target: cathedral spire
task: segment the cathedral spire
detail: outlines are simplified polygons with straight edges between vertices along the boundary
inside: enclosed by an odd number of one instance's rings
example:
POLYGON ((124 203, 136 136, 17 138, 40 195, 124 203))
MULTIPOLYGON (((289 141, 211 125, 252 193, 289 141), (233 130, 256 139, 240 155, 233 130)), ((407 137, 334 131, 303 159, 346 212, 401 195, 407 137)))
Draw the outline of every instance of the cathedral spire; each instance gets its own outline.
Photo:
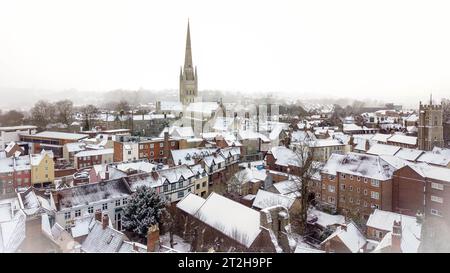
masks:
POLYGON ((190 68, 192 68, 193 65, 192 60, 191 42, 190 37, 190 31, 189 20, 188 18, 187 33, 186 43, 185 58, 185 62, 184 67, 185 69, 190 68))

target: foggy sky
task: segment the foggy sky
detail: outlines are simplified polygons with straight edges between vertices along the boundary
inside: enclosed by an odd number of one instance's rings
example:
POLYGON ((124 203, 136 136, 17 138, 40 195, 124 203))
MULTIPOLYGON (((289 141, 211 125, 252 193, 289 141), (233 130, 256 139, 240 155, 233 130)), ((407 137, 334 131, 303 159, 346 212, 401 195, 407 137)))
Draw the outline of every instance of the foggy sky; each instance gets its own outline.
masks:
POLYGON ((369 98, 400 102, 404 101, 427 100, 431 91, 436 99, 450 95, 450 1, 365 1, 361 0, 349 1, 249 1, 228 0, 224 1, 118 1, 110 0, 100 1, 0 0, 0 87, 5 87, 61 90, 72 88, 80 90, 106 91, 114 89, 154 89, 178 88, 179 68, 183 64, 187 21, 190 17, 193 63, 198 66, 199 89, 238 90, 245 92, 271 91, 283 94, 303 94, 307 96, 369 98))

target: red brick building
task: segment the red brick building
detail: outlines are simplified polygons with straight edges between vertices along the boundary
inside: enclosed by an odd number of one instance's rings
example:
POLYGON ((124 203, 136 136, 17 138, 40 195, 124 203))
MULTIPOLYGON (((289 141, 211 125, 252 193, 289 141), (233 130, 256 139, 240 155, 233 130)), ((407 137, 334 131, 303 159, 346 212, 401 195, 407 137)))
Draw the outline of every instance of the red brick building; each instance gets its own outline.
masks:
POLYGON ((31 185, 31 173, 30 156, 21 156, 16 158, 15 157, 5 158, 0 160, 0 195, 9 195, 14 194, 15 189, 19 188, 30 187, 31 185))
POLYGON ((418 212, 423 214, 427 217, 434 217, 443 218, 447 221, 450 221, 450 168, 433 166, 423 163, 417 164, 410 164, 394 172, 393 179, 393 211, 409 215, 416 215, 418 212))

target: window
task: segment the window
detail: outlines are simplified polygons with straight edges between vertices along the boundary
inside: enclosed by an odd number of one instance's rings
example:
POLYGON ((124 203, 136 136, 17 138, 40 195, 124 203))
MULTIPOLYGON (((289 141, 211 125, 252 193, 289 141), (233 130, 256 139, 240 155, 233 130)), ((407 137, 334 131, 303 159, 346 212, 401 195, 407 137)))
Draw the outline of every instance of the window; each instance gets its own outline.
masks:
POLYGON ((340 202, 343 203, 345 203, 345 197, 343 196, 340 197, 340 202))
POLYGON ((182 198, 184 195, 184 191, 179 191, 177 195, 179 197, 177 198, 182 198))
POLYGON ((206 182, 203 182, 202 185, 202 187, 206 187, 206 182))
POLYGON ((160 144, 159 142, 159 147, 162 147, 160 148, 164 147, 164 143, 162 141, 160 144))
POLYGON ((131 151, 128 151, 128 155, 131 155, 131 151))
POLYGON ((342 191, 345 191, 345 187, 346 188, 345 184, 341 184, 341 187, 340 187, 342 191))
POLYGON ((351 196, 349 199, 350 204, 351 203, 353 203, 353 198, 351 196))
POLYGON ((353 191, 353 186, 350 185, 349 188, 350 191, 353 191))
POLYGON ((178 183, 178 187, 181 188, 183 187, 183 182, 182 181, 178 183))
POLYGON ((172 184, 171 186, 171 190, 175 190, 176 188, 176 184, 172 184))
POLYGON ((377 204, 372 204, 372 208, 377 209, 379 209, 379 205, 377 204))
POLYGON ((175 142, 171 142, 171 146, 174 147, 175 146, 175 142))
POLYGON ((163 188, 164 193, 166 191, 168 191, 168 185, 164 185, 163 188))
POLYGON ((105 203, 103 204, 102 205, 102 210, 107 210, 108 209, 108 205, 109 204, 105 203))
POLYGON ((443 198, 441 197, 436 196, 432 195, 431 196, 431 201, 435 202, 440 203, 442 204, 443 202, 443 198))
POLYGON ((154 143, 150 144, 150 149, 153 149, 154 148, 154 144, 152 144, 154 143))
POLYGON ((80 217, 81 215, 81 210, 76 210, 75 213, 75 217, 80 217))
POLYGON ((328 203, 335 204, 335 198, 330 196, 329 198, 328 196, 328 203))
POLYGON ((372 178, 371 185, 375 187, 379 187, 379 180, 373 179, 372 178))
POLYGON ((442 214, 439 210, 435 209, 431 209, 431 214, 437 216, 441 216, 442 218, 442 214))
POLYGON ((364 183, 367 183, 368 181, 368 179, 366 178, 364 178, 364 183))
POLYGON ((150 156, 154 157, 152 156, 154 156, 154 152, 152 150, 150 153, 150 156))
POLYGON ((159 154, 160 155, 162 156, 164 153, 164 151, 160 151, 159 154))
POLYGON ((345 179, 345 174, 342 174, 341 172, 341 176, 340 174, 341 178, 345 179))
POLYGON ((357 177, 357 181, 360 181, 361 179, 358 175, 357 177))
POLYGON ((331 185, 328 186, 328 191, 330 192, 334 192, 335 191, 335 187, 331 185))
POLYGON ((140 158, 144 157, 143 153, 141 152, 140 154, 139 152, 139 156, 140 158))
POLYGON ((144 145, 141 144, 139 147, 141 148, 139 149, 144 149, 144 145))
POLYGON ((356 201, 357 206, 358 205, 360 205, 360 200, 358 198, 356 201))
POLYGON ((126 198, 122 200, 122 204, 125 205, 127 204, 127 199, 126 198))
POLYGON ((353 180, 353 175, 350 175, 350 180, 353 180))
POLYGON ((367 195, 368 193, 367 189, 364 189, 364 195, 367 195))
POLYGON ((88 213, 92 214, 93 212, 93 207, 88 207, 88 213))
POLYGON ((334 180, 335 177, 333 175, 329 175, 329 180, 334 180))
POLYGON ((374 199, 378 200, 379 198, 379 193, 377 192, 371 191, 371 198, 374 199))
POLYGON ((358 186, 357 191, 357 193, 360 193, 360 188, 358 186))
POLYGON ((71 218, 71 212, 65 212, 64 215, 64 219, 67 220, 71 218))
POLYGON ((200 184, 197 184, 196 187, 196 189, 200 189, 200 184))
POLYGON ((443 190, 444 186, 442 185, 444 184, 434 183, 435 182, 431 183, 431 187, 434 189, 441 190, 443 190))
POLYGON ((324 184, 322 184, 322 189, 325 190, 326 189, 326 185, 324 184))
POLYGON ((368 205, 368 204, 365 200, 364 202, 364 207, 367 207, 368 205))
POLYGON ((116 206, 120 206, 121 203, 120 200, 116 200, 115 203, 116 206))

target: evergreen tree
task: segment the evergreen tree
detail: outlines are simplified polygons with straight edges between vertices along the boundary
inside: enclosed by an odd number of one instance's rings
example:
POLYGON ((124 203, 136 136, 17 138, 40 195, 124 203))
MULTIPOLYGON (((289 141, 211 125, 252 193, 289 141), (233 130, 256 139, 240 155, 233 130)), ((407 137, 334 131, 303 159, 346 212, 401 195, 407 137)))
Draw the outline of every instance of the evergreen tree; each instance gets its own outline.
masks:
POLYGON ((143 239, 146 237, 149 226, 157 224, 161 224, 166 205, 165 198, 157 193, 154 189, 142 186, 136 189, 124 210, 123 221, 123 225, 126 230, 134 233, 143 239))

